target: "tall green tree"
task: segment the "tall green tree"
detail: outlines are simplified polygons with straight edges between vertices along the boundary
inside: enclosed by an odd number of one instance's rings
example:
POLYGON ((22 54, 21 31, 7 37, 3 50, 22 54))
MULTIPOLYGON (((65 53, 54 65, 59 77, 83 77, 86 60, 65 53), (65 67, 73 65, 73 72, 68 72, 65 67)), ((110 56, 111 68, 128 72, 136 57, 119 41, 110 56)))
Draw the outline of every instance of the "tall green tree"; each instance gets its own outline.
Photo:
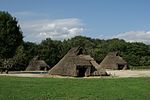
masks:
POLYGON ((37 55, 37 53, 38 49, 37 51, 38 47, 37 44, 29 42, 25 42, 17 48, 16 53, 14 57, 16 60, 16 64, 17 65, 13 66, 12 70, 25 70, 29 63, 32 58, 37 55))
POLYGON ((62 57, 62 42, 60 41, 55 40, 51 40, 50 38, 45 39, 47 40, 43 40, 39 46, 38 50, 38 54, 40 58, 41 59, 45 60, 47 64, 49 64, 52 68, 62 57))
POLYGON ((0 11, 0 57, 3 58, 10 58, 14 56, 15 54, 15 52, 17 48, 23 41, 22 31, 20 29, 20 25, 19 27, 18 22, 15 17, 12 17, 8 12, 0 11))

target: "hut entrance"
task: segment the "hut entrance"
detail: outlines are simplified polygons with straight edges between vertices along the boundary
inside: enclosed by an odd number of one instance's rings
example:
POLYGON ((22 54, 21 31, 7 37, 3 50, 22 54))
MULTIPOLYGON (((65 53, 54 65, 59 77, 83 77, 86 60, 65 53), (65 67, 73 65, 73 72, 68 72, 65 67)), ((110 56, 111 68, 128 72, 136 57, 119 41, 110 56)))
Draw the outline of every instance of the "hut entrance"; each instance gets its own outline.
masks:
POLYGON ((40 67, 41 72, 42 71, 45 71, 46 69, 46 67, 40 67))
POLYGON ((120 64, 118 64, 118 70, 122 70, 125 66, 126 65, 120 64))
POLYGON ((77 77, 84 77, 86 72, 87 68, 86 68, 83 66, 77 66, 77 77))

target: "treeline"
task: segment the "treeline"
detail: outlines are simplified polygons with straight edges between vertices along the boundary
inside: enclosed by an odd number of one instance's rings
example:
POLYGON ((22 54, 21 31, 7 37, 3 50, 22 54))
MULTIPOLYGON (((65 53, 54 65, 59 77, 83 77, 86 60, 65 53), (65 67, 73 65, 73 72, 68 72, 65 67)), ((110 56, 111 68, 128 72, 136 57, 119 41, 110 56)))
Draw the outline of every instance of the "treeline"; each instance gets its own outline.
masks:
POLYGON ((62 41, 52 40, 53 39, 48 38, 44 40, 39 44, 28 42, 23 41, 23 38, 21 30, 16 19, 17 18, 12 17, 9 13, 5 12, 0 12, 0 66, 6 66, 10 65, 12 66, 11 70, 25 70, 30 61, 34 56, 39 55, 40 58, 46 61, 46 63, 52 67, 67 53, 70 48, 80 46, 84 47, 91 56, 99 63, 102 61, 108 52, 117 51, 118 51, 123 58, 128 62, 130 66, 150 66, 150 45, 145 45, 147 44, 137 42, 131 43, 124 41, 125 40, 115 38, 115 39, 102 40, 100 39, 94 39, 89 37, 79 36, 66 40, 62 41))
POLYGON ((18 47, 14 55, 15 55, 15 57, 19 59, 17 63, 18 67, 16 67, 18 71, 19 70, 21 69, 23 70, 25 69, 29 62, 34 56, 39 55, 41 59, 45 60, 51 67, 55 65, 68 51, 69 49, 73 47, 80 46, 85 47, 88 53, 99 63, 101 62, 108 52, 117 51, 119 51, 121 56, 132 66, 149 66, 150 64, 150 46, 142 43, 130 43, 123 41, 125 40, 115 39, 103 40, 97 39, 93 39, 81 36, 77 36, 71 39, 65 40, 63 42, 49 39, 44 40, 39 44, 37 44, 29 42, 25 42, 18 47))
POLYGON ((84 47, 91 56, 99 63, 102 61, 107 54, 108 52, 117 51, 118 51, 123 58, 128 62, 130 66, 149 66, 150 64, 150 46, 143 43, 129 43, 123 40, 119 39, 111 39, 107 40, 93 39, 88 37, 80 36, 76 36, 76 37, 66 40, 63 41, 63 42, 55 40, 48 38, 45 40, 44 40, 39 44, 37 44, 29 42, 25 42, 17 48, 16 53, 15 55, 19 57, 19 63, 22 63, 24 66, 25 67, 27 66, 29 62, 34 56, 39 55, 41 59, 45 60, 47 63, 48 64, 52 67, 67 53, 70 48, 80 46, 84 47))

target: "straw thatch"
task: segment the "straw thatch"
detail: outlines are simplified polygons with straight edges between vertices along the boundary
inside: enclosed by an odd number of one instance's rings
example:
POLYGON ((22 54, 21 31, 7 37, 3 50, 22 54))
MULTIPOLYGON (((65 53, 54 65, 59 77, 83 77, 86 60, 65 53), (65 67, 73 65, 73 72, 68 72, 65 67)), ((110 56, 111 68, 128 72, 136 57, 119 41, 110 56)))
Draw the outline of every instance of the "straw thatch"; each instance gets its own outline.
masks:
POLYGON ((39 60, 39 57, 37 56, 33 58, 30 62, 27 68, 26 67, 26 71, 45 71, 49 69, 49 67, 44 60, 39 60))
MULTIPOLYGON (((96 67, 96 63, 95 65, 90 62, 93 61, 94 63, 94 59, 89 55, 85 55, 87 54, 85 49, 81 47, 78 47, 70 49, 66 55, 48 72, 52 75, 56 75, 71 76, 87 76, 94 75, 94 72, 97 71, 96 67)), ((101 72, 99 69, 99 74, 96 75, 100 75, 105 74, 107 73, 105 71, 101 72)))
POLYGON ((102 68, 111 69, 119 69, 117 70, 127 69, 128 67, 127 62, 125 60, 124 61, 122 57, 120 57, 118 52, 110 52, 110 54, 109 52, 100 64, 101 69, 102 68))

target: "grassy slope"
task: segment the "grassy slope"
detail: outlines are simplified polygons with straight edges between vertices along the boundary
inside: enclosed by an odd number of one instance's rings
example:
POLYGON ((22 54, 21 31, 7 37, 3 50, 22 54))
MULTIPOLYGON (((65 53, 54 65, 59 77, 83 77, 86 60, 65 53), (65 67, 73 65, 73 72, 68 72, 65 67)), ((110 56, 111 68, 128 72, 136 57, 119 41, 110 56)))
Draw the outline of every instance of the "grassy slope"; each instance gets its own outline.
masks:
POLYGON ((62 99, 73 100, 88 100, 138 100, 146 100, 150 99, 150 78, 117 78, 109 79, 111 78, 91 79, 71 79, 51 78, 28 78, 8 77, 0 77, 0 100, 51 100, 58 100, 62 99))

